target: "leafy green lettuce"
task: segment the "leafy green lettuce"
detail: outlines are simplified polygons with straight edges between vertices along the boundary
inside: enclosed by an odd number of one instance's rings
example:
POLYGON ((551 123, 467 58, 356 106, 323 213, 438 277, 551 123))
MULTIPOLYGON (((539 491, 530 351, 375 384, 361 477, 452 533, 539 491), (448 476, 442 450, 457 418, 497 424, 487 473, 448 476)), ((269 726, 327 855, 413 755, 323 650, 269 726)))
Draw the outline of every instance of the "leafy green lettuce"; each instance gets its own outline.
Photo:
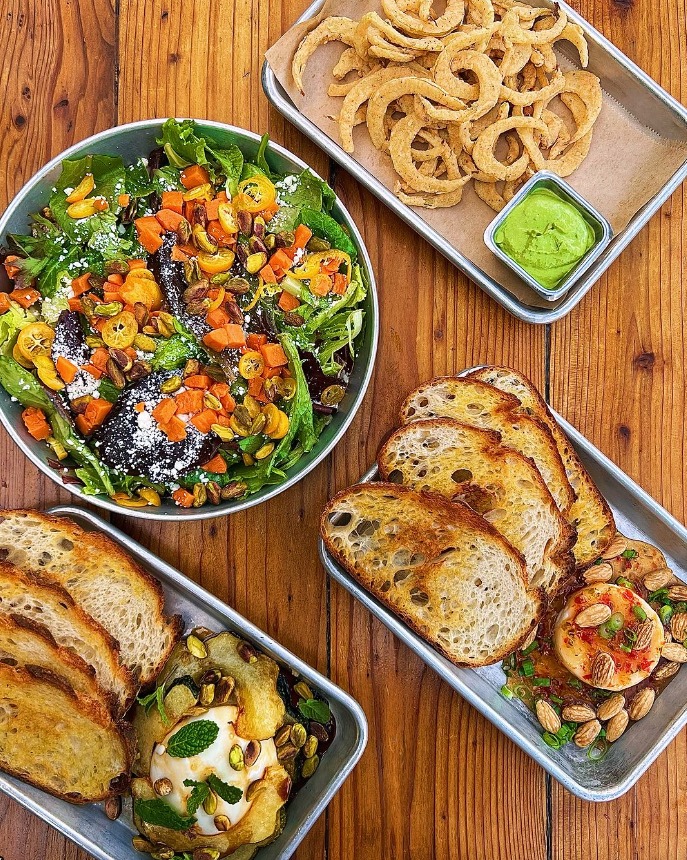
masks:
POLYGON ((60 442, 82 469, 77 470, 77 475, 83 479, 78 473, 84 469, 83 475, 87 476, 88 483, 84 482, 84 492, 88 494, 106 493, 112 496, 114 489, 109 471, 99 460, 75 432, 69 420, 58 409, 39 382, 30 371, 23 368, 13 359, 6 356, 0 356, 0 383, 10 395, 20 402, 23 406, 41 409, 50 423, 55 439, 60 442))
POLYGON ((6 356, 10 356, 18 334, 21 329, 35 321, 35 317, 29 309, 26 310, 16 303, 12 302, 9 310, 0 316, 0 354, 6 356))
POLYGON ((300 222, 312 230, 315 235, 329 241, 332 247, 348 253, 354 263, 357 256, 357 248, 340 224, 327 213, 304 207, 300 212, 300 222))
POLYGON ((299 176, 289 176, 284 180, 277 182, 278 197, 280 202, 280 209, 270 222, 269 227, 270 232, 278 232, 286 230, 293 230, 300 223, 303 210, 321 212, 328 212, 335 200, 335 194, 327 183, 315 176, 310 170, 306 169, 299 176))

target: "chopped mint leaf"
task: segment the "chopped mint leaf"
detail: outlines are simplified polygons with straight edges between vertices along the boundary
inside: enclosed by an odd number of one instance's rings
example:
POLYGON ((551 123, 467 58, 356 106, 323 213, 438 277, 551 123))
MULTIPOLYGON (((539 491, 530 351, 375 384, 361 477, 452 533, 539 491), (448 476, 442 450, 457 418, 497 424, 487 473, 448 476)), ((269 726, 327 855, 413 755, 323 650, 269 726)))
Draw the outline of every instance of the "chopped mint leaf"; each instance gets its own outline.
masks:
POLYGON ((198 720, 183 727, 171 737, 167 746, 167 753, 171 756, 177 758, 185 758, 194 756, 208 748, 217 738, 219 731, 219 727, 215 722, 208 720, 198 720))

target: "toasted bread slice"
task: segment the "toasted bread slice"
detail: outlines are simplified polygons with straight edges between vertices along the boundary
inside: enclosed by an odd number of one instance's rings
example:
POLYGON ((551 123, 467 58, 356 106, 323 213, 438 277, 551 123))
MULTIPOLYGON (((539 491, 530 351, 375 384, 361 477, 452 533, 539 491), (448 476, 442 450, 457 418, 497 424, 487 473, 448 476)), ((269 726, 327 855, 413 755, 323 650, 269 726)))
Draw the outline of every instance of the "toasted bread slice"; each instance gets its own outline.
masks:
POLYGON ((53 579, 69 592, 77 604, 100 623, 119 643, 121 659, 143 686, 152 681, 160 671, 181 633, 182 625, 180 616, 169 618, 164 614, 164 597, 160 584, 140 567, 113 541, 98 532, 86 532, 70 520, 28 510, 0 510, 0 557, 26 570, 39 572, 43 576, 53 579))
POLYGON ((406 485, 416 490, 436 492, 449 499, 462 501, 490 522, 525 558, 529 585, 544 588, 550 595, 574 571, 574 562, 571 549, 576 533, 558 509, 549 490, 532 462, 513 450, 502 446, 499 434, 474 428, 450 419, 416 420, 394 432, 382 448, 377 460, 381 478, 406 485))
POLYGON ((80 657, 68 649, 57 644, 47 628, 21 616, 0 616, 0 663, 21 668, 30 668, 34 667, 55 672, 67 681, 74 691, 89 698, 102 699, 104 694, 95 677, 95 670, 80 657))
POLYGON ((128 785, 132 751, 126 727, 114 722, 107 710, 99 702, 74 692, 66 681, 53 673, 35 668, 27 669, 0 664, 0 769, 69 802, 80 803, 105 799, 122 792, 128 785))
POLYGON ((542 609, 542 592, 526 590, 524 561, 500 533, 467 506, 449 502, 436 494, 422 494, 403 486, 382 482, 354 486, 332 498, 321 517, 321 534, 328 550, 361 584, 453 663, 475 667, 497 662, 520 645, 537 623, 542 609))
POLYGON ((447 417, 478 428, 496 431, 501 434, 502 444, 532 459, 549 489, 560 511, 568 518, 570 509, 575 499, 575 494, 569 482, 558 450, 548 427, 537 418, 517 413, 519 402, 516 398, 475 379, 454 377, 439 377, 412 391, 401 408, 401 420, 404 424, 424 418, 447 417))
POLYGON ((119 651, 116 641, 89 615, 78 606, 67 592, 58 585, 35 574, 29 574, 6 562, 0 562, 0 616, 16 616, 45 627, 57 644, 73 652, 94 669, 99 685, 114 698, 113 712, 117 717, 123 715, 133 700, 137 687, 133 674, 119 660, 119 651))
POLYGON ((559 426, 541 395, 528 379, 514 370, 500 367, 487 367, 471 372, 470 377, 489 383, 498 389, 518 398, 522 410, 546 423, 550 430, 561 456, 568 478, 577 496, 569 515, 577 529, 578 537, 573 551, 578 567, 584 568, 596 559, 611 542, 616 532, 616 525, 610 508, 581 462, 573 447, 559 426))

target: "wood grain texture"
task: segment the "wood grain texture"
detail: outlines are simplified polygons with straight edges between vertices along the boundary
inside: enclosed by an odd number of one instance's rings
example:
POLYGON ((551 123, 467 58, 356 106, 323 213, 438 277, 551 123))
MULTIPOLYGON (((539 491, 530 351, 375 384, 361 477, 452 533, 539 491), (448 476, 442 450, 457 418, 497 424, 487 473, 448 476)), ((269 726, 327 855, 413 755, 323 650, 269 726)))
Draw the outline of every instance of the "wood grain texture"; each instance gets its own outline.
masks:
MULTIPOLYGON (((330 855, 334 858, 452 858, 545 860, 546 797, 544 773, 492 727, 338 586, 331 586, 332 677, 360 701, 371 723, 368 751, 331 806, 330 855)), ((382 325, 377 363, 371 389, 343 444, 331 456, 330 493, 356 481, 374 460, 379 443, 395 425, 399 408, 407 393, 423 380, 484 362, 513 364, 544 386, 545 330, 521 324, 511 318, 342 171, 337 171, 335 186, 365 237, 377 278, 382 325)))
MULTIPOLYGON (((307 480, 272 502, 233 517, 190 525, 143 524, 118 516, 116 524, 230 604, 347 689, 360 701, 369 719, 370 741, 363 759, 297 853, 298 860, 361 858, 480 860, 602 860, 651 857, 681 860, 687 849, 685 738, 684 732, 628 796, 614 803, 596 807, 576 801, 446 686, 337 585, 327 583, 317 557, 317 519, 326 498, 366 471, 409 389, 433 376, 484 362, 509 364, 527 373, 565 415, 677 516, 684 520, 684 260, 684 196, 675 195, 571 317, 547 330, 516 322, 269 108, 259 83, 263 52, 307 6, 304 0, 2 0, 0 43, 7 47, 0 63, 0 206, 47 159, 71 143, 113 123, 173 115, 215 119, 269 134, 330 178, 361 229, 376 271, 383 324, 376 370, 367 398, 340 447, 307 480)), ((636 0, 578 0, 574 6, 680 99, 687 90, 685 0, 642 5, 636 0)), ((34 817, 0 795, 0 855, 6 860, 85 860, 86 855, 34 817)), ((3 432, 0 436, 0 505, 46 507, 69 497, 28 463, 3 432)))
MULTIPOLYGON (((685 189, 677 191, 572 314, 551 330, 551 397, 553 406, 681 521, 685 523, 685 397, 684 393, 685 239, 685 189)), ((616 860, 651 856, 673 860, 684 856, 687 849, 685 813, 687 786, 684 769, 685 741, 684 731, 629 793, 617 801, 599 806, 581 802, 553 783, 552 810, 552 856, 558 860, 616 860)), ((687 91, 684 0, 668 0, 660 5, 602 0, 583 0, 572 5, 684 104, 687 91)))

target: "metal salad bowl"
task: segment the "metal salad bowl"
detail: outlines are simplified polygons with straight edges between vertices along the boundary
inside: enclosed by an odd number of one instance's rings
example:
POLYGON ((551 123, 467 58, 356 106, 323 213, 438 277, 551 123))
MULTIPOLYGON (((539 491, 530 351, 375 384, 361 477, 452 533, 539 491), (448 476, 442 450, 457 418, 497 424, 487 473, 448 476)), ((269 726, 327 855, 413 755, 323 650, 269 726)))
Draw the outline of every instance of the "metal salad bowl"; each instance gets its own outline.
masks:
MULTIPOLYGON (((174 521, 211 518, 247 509, 280 494, 301 480, 329 454, 348 428, 361 404, 372 374, 377 347, 379 323, 375 280, 369 255, 352 217, 337 197, 331 213, 347 230, 359 253, 359 264, 369 286, 364 304, 365 320, 364 329, 356 340, 357 355, 346 394, 331 422, 323 431, 316 446, 287 471, 287 477, 282 483, 265 487, 245 499, 183 510, 166 498, 160 507, 132 508, 121 506, 105 495, 86 495, 80 485, 63 482, 61 474, 50 465, 54 453, 45 443, 36 441, 28 434, 21 419, 22 406, 0 387, 0 420, 11 437, 34 464, 54 481, 82 500, 114 513, 144 519, 174 521)), ((62 152, 41 169, 18 193, 0 219, 0 244, 5 244, 8 233, 27 233, 30 214, 43 208, 60 173, 62 161, 67 158, 81 157, 89 153, 121 156, 129 164, 154 149, 164 120, 154 119, 124 125, 98 133, 62 152)), ((203 120, 196 121, 199 133, 221 144, 236 143, 248 159, 256 157, 261 135, 234 126, 203 120)), ((286 149, 270 141, 266 157, 271 167, 278 173, 298 173, 310 167, 286 149)))

